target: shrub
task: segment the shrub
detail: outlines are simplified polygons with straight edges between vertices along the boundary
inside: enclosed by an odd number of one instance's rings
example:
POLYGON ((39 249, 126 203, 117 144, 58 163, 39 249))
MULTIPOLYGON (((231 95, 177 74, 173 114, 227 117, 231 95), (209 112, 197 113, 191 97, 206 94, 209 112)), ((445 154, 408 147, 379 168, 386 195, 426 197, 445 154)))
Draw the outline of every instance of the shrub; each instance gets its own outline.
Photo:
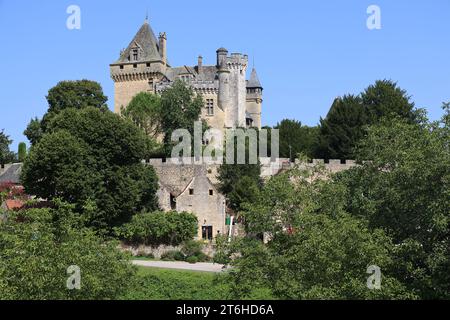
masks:
POLYGON ((128 242, 135 244, 158 245, 178 245, 184 241, 189 241, 196 235, 198 222, 194 214, 184 212, 180 213, 176 212, 154 212, 135 215, 129 223, 115 229, 115 232, 118 237, 128 242))
POLYGON ((194 264, 198 262, 198 258, 195 256, 191 256, 187 258, 186 261, 187 262, 191 264, 194 264))
POLYGON ((202 249, 203 245, 202 243, 198 241, 191 240, 189 241, 184 242, 183 246, 182 251, 186 256, 196 256, 201 253, 202 253, 202 249))
POLYGON ((195 257, 197 258, 198 262, 208 262, 212 259, 209 256, 202 252, 198 253, 195 257))
POLYGON ((129 256, 117 249, 117 242, 106 242, 91 230, 82 226, 82 220, 66 207, 58 205, 56 209, 32 209, 25 211, 8 213, 11 218, 0 224, 0 300, 82 300, 115 299, 127 292, 134 280, 136 269, 129 261, 129 256), (68 290, 66 284, 69 276, 67 272, 68 266, 77 265, 81 271, 81 290, 68 290))
POLYGON ((181 252, 177 250, 171 250, 173 251, 168 251, 162 254, 161 256, 161 260, 166 261, 184 261, 185 259, 185 257, 182 252, 181 252))

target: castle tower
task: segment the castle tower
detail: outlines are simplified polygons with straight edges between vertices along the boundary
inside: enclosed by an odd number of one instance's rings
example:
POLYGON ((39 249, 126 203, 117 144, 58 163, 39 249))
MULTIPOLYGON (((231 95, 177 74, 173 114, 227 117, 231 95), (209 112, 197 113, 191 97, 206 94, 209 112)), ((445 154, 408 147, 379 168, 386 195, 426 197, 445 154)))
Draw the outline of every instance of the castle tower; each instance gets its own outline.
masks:
POLYGON ((155 93, 155 86, 165 75, 168 66, 167 62, 166 43, 166 34, 161 32, 159 44, 151 27, 146 19, 144 23, 126 49, 121 52, 120 57, 117 61, 110 65, 111 78, 113 79, 115 86, 115 113, 120 113, 122 109, 126 107, 134 96, 141 92, 148 92, 155 93))
POLYGON ((163 32, 159 34, 159 53, 163 62, 163 63, 167 65, 167 36, 165 32, 163 32))
POLYGON ((259 129, 261 129, 261 121, 262 103, 263 101, 262 96, 263 88, 260 82, 255 68, 253 68, 249 81, 247 83, 247 116, 251 123, 250 125, 259 129))
POLYGON ((229 116, 230 119, 233 119, 233 127, 246 127, 246 113, 247 109, 246 100, 246 74, 248 62, 248 56, 238 53, 232 53, 230 57, 227 58, 228 66, 230 70, 230 98, 232 102, 233 107, 229 116))
POLYGON ((227 56, 228 52, 225 48, 221 48, 217 50, 217 63, 219 83, 218 94, 218 107, 224 112, 225 116, 225 120, 224 127, 232 127, 233 119, 229 119, 228 116, 230 113, 231 108, 230 93, 230 72, 228 68, 227 60, 227 56))

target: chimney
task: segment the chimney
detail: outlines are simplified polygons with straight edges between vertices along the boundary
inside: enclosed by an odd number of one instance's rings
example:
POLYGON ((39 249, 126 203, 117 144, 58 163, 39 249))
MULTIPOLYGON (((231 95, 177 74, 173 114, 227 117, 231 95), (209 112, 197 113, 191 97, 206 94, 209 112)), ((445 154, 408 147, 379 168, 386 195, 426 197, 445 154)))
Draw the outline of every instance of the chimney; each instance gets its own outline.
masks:
POLYGON ((203 62, 203 58, 200 54, 198 57, 198 63, 197 67, 198 69, 198 73, 201 74, 202 72, 203 62))
POLYGON ((167 51, 166 47, 167 37, 165 32, 163 32, 159 34, 159 52, 163 62, 165 63, 163 64, 167 64, 167 51))

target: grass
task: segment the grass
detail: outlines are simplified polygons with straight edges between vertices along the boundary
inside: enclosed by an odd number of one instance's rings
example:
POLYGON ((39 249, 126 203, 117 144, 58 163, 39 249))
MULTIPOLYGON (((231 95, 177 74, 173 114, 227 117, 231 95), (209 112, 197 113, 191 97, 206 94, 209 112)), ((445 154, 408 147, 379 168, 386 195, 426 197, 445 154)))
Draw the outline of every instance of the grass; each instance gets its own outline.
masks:
MULTIPOLYGON (((138 269, 138 278, 131 291, 122 298, 129 300, 226 300, 231 299, 229 286, 223 279, 224 275, 207 272, 165 269, 140 267, 138 269)), ((255 300, 264 299, 273 299, 268 290, 256 288, 250 298, 255 300)))

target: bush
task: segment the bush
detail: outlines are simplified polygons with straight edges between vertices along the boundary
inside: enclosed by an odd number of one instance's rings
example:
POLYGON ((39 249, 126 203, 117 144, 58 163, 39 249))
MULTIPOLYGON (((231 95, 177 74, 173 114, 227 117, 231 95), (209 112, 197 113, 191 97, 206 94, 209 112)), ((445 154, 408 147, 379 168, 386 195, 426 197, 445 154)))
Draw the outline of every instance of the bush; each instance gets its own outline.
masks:
POLYGON ((25 211, 9 213, 10 219, 0 224, 0 300, 82 300, 115 299, 127 292, 134 280, 136 268, 129 263, 129 256, 117 249, 117 242, 106 242, 90 229, 83 227, 81 219, 66 207, 60 207, 53 209, 32 209, 25 211), (79 266, 81 273, 81 290, 68 290, 66 284, 70 274, 67 273, 68 267, 74 265, 79 266))
POLYGON ((195 256, 191 256, 187 258, 186 261, 187 262, 191 264, 194 264, 198 262, 198 258, 195 256))
POLYGON ((184 254, 180 251, 176 250, 171 250, 173 251, 168 251, 162 254, 161 256, 161 260, 166 261, 184 261, 185 259, 185 258, 184 254))
POLYGON ((135 215, 130 222, 120 227, 115 228, 115 232, 118 237, 130 243, 136 244, 157 245, 178 245, 184 241, 190 241, 197 233, 198 222, 196 216, 191 213, 181 212, 183 213, 173 212, 166 213, 164 212, 154 212, 135 215))
POLYGON ((190 241, 186 241, 183 245, 182 252, 187 256, 196 256, 202 253, 202 249, 203 245, 201 242, 192 240, 190 241))
POLYGON ((202 252, 198 253, 195 257, 197 258, 198 262, 208 262, 212 259, 209 256, 202 252))

